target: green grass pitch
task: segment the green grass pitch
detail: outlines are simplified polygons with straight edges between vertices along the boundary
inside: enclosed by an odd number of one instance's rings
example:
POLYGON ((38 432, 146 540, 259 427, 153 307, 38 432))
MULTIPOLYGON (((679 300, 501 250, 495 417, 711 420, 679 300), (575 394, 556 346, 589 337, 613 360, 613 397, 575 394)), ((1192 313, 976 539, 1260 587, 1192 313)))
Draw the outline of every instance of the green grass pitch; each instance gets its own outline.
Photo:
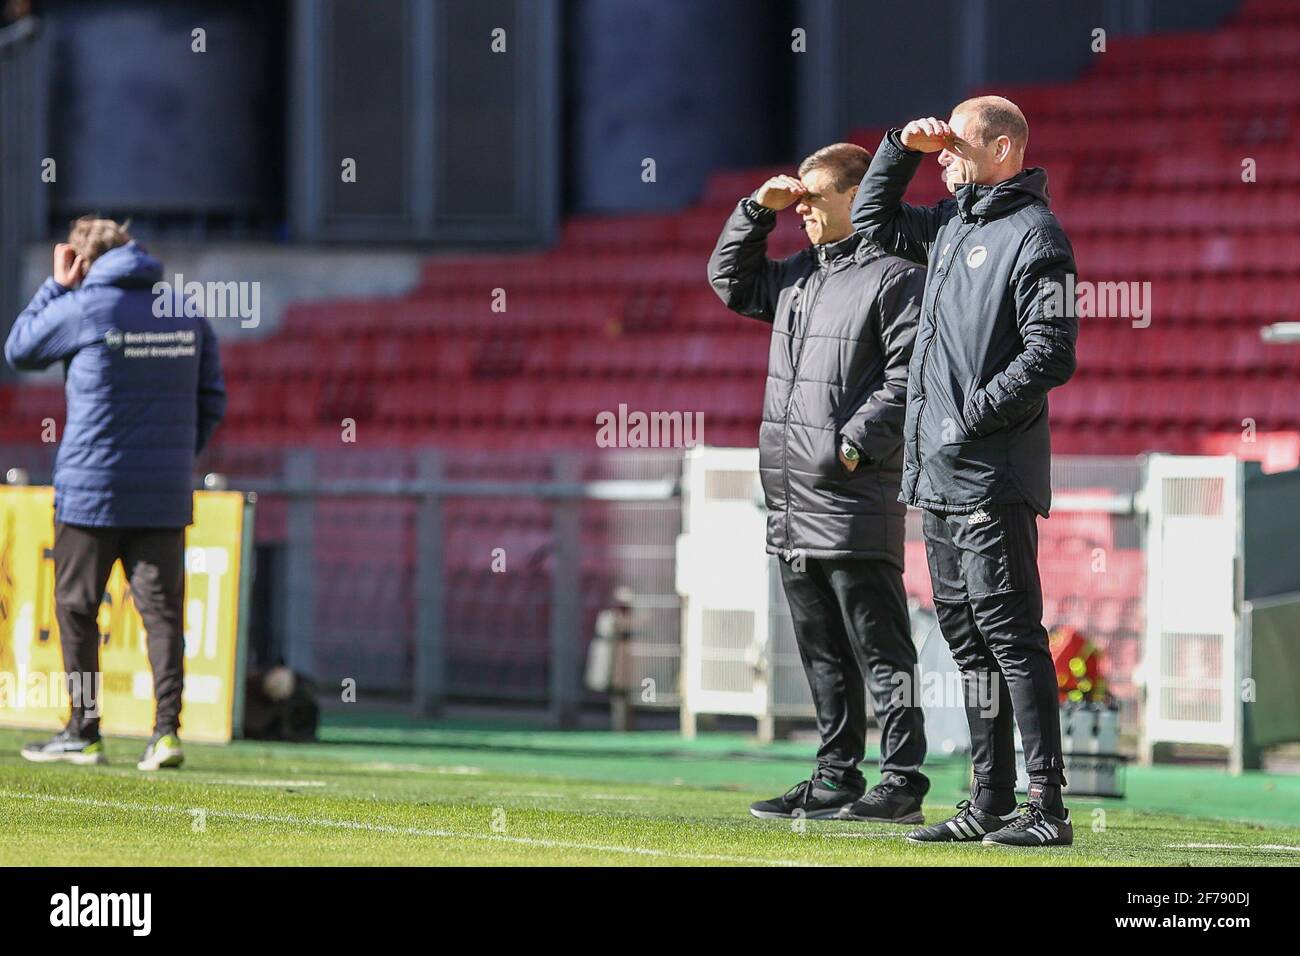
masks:
MULTIPOLYGON (((1129 768, 1129 800, 1070 799, 1076 823, 1075 847, 1040 851, 908 845, 900 827, 807 820, 802 826, 749 818, 747 803, 777 793, 808 773, 813 746, 803 741, 759 747, 737 735, 709 734, 689 743, 670 733, 560 733, 460 722, 409 723, 374 717, 330 719, 318 743, 303 745, 240 742, 222 747, 186 743, 187 764, 178 771, 145 774, 134 769, 142 741, 109 738, 109 765, 95 768, 28 764, 16 754, 20 744, 41 734, 0 729, 0 865, 908 865, 1300 865, 1300 778, 1258 773, 1234 779, 1216 768, 1129 768)), ((930 766, 934 786, 925 808, 928 820, 941 819, 963 794, 965 763, 950 759, 930 766)))

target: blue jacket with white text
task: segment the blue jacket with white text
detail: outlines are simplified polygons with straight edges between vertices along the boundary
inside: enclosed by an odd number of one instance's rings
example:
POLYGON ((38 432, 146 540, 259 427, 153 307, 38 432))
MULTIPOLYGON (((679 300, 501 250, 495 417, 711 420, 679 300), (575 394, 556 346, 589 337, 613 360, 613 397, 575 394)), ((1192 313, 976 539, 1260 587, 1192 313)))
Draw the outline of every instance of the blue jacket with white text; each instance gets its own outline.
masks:
POLYGON ((56 521, 79 526, 178 528, 192 523, 193 463, 224 415, 226 396, 214 330, 203 315, 185 315, 185 308, 157 309, 153 286, 162 279, 162 265, 134 241, 106 252, 93 263, 80 287, 71 291, 48 277, 10 330, 4 357, 17 370, 40 370, 60 361, 64 367, 67 419, 54 466, 56 521), (181 314, 157 316, 155 311, 181 314))

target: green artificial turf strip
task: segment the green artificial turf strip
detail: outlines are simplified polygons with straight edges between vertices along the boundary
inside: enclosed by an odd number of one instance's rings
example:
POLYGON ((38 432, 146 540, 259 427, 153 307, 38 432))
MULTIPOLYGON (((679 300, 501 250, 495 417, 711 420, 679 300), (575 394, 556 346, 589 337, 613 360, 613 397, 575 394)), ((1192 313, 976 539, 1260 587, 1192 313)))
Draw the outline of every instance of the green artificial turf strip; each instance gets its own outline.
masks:
MULTIPOLYGON (((862 865, 1019 865, 1300 864, 1300 821, 1286 819, 1295 794, 1296 779, 1263 774, 1234 779, 1215 769, 1182 767, 1130 768, 1131 801, 1071 800, 1076 826, 1076 846, 1035 852, 968 846, 912 846, 901 838, 906 828, 821 821, 758 821, 745 814, 748 802, 778 792, 808 773, 812 748, 806 741, 757 747, 738 735, 703 735, 694 742, 663 732, 623 735, 426 723, 407 729, 331 719, 317 744, 299 745, 240 742, 224 747, 186 743, 186 767, 147 775, 133 769, 142 741, 108 739, 109 766, 30 765, 16 754, 20 743, 41 735, 0 729, 0 865, 280 865, 575 864, 660 865, 793 864, 862 865), (1254 820, 1282 819, 1266 824, 1213 819, 1218 816, 1254 820), (1177 844, 1228 845, 1232 848, 1185 848, 1177 844)), ((963 760, 935 761, 927 819, 942 819, 963 792, 966 769, 963 760)))

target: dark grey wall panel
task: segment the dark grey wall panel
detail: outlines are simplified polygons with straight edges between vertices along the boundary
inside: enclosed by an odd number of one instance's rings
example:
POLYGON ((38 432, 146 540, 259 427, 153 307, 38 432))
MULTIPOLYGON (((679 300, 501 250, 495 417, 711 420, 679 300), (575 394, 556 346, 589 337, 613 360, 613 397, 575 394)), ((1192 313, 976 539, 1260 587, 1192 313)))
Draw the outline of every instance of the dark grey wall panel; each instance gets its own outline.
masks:
MULTIPOLYGON (((529 113, 518 108, 519 101, 527 98, 533 78, 525 67, 535 58, 538 36, 521 22, 514 0, 445 0, 437 5, 437 84, 446 109, 439 110, 435 141, 437 208, 439 221, 517 218, 527 184, 525 151, 530 144, 529 113), (495 29, 504 29, 508 55, 493 52, 487 40, 495 29)), ((548 116, 542 121, 554 125, 559 116, 548 116)))
POLYGON ((1222 24, 1225 19, 1240 8, 1241 0, 1146 0, 1151 10, 1146 26, 1147 30, 1198 29, 1209 29, 1222 24))
MULTIPOLYGON (((840 29, 836 35, 848 49, 840 56, 841 68, 836 93, 849 112, 834 118, 840 129, 823 131, 823 139, 841 138, 852 126, 883 126, 895 123, 900 116, 928 115, 941 108, 963 77, 963 32, 954 28, 952 4, 949 0, 912 0, 906 3, 820 3, 839 10, 840 29)), ((815 69, 822 58, 812 57, 810 63, 815 69)))
POLYGON ((295 0, 291 150, 294 173, 291 183, 292 220, 296 237, 309 240, 362 240, 525 245, 546 243, 554 233, 559 201, 558 1, 542 0, 295 0), (341 162, 348 156, 358 161, 356 183, 341 181, 341 162), (493 30, 505 30, 505 52, 492 50, 493 30))
POLYGON ((567 158, 572 205, 579 210, 664 209, 679 207, 695 199, 712 169, 788 158, 794 139, 795 116, 790 110, 795 62, 804 54, 792 54, 787 4, 759 0, 573 0, 566 53, 569 73, 569 104, 573 122, 567 158), (656 182, 642 182, 642 162, 649 157, 655 161, 656 182), (772 144, 780 142, 786 147, 775 153, 772 144))
POLYGON ((1275 595, 1300 593, 1300 562, 1297 558, 1297 541, 1300 537, 1300 469, 1264 475, 1254 463, 1246 463, 1244 522, 1244 598, 1256 600, 1275 595))
POLYGON ((1091 62, 1092 31, 1101 26, 1110 38, 1159 30, 1204 29, 1219 25, 1238 8, 1238 0, 799 0, 797 18, 819 27, 817 55, 802 62, 799 72, 800 153, 856 127, 889 126, 920 115, 941 115, 973 89, 1005 84, 1064 81, 1074 78, 1091 62))
POLYGON ((57 0, 42 5, 50 41, 51 97, 59 112, 50 129, 52 156, 58 161, 58 182, 52 191, 51 208, 61 217, 93 210, 125 214, 160 212, 227 213, 248 217, 262 216, 281 196, 282 111, 279 76, 284 66, 277 21, 281 4, 232 4, 201 0, 175 5, 139 0, 100 3, 87 0, 57 0), (200 27, 206 32, 206 52, 193 52, 191 32, 200 27))
POLYGON ((987 55, 982 83, 1029 83, 1047 80, 1066 80, 1077 76, 1092 60, 1092 30, 1106 28, 1108 38, 1125 33, 1122 18, 1108 19, 1105 14, 1108 0, 1072 0, 1068 3, 1054 3, 1046 16, 1042 0, 984 0, 989 10, 985 34, 987 55))
POLYGON ((327 155, 334 158, 333 175, 322 169, 327 183, 327 217, 340 223, 359 218, 408 222, 410 141, 407 130, 412 103, 408 88, 411 19, 405 3, 375 3, 370 0, 337 0, 323 7, 324 84, 321 105, 329 121, 325 132, 327 155), (343 182, 341 165, 344 157, 355 160, 359 173, 355 182, 343 182))
MULTIPOLYGON (((43 235, 48 185, 41 181, 41 163, 49 152, 46 138, 48 58, 44 26, 32 17, 0 30, 0 337, 6 338, 11 324, 36 290, 25 285, 23 264, 26 244, 43 235)), ((7 362, 0 362, 0 382, 15 377, 7 362)))

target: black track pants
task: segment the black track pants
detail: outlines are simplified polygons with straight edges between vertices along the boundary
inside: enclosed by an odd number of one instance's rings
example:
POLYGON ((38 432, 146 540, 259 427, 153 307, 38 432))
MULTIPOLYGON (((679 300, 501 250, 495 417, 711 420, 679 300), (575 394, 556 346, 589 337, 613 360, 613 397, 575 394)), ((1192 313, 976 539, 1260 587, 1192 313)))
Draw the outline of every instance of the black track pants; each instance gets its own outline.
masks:
POLYGON ((781 559, 781 575, 804 668, 811 688, 821 739, 818 761, 820 775, 857 791, 866 785, 858 766, 865 754, 867 691, 882 732, 880 770, 904 774, 924 793, 929 783, 920 771, 926 752, 922 708, 910 705, 915 697, 897 693, 901 679, 912 680, 917 664, 901 571, 887 561, 802 558, 803 571, 781 559))
POLYGON ((1057 681, 1044 625, 1041 584, 1037 564, 1037 516, 1027 504, 988 506, 966 516, 925 512, 923 528, 939 626, 963 675, 975 781, 993 788, 1014 788, 1015 777, 1014 725, 1020 729, 1028 769, 1060 784, 1062 761, 1057 681))

